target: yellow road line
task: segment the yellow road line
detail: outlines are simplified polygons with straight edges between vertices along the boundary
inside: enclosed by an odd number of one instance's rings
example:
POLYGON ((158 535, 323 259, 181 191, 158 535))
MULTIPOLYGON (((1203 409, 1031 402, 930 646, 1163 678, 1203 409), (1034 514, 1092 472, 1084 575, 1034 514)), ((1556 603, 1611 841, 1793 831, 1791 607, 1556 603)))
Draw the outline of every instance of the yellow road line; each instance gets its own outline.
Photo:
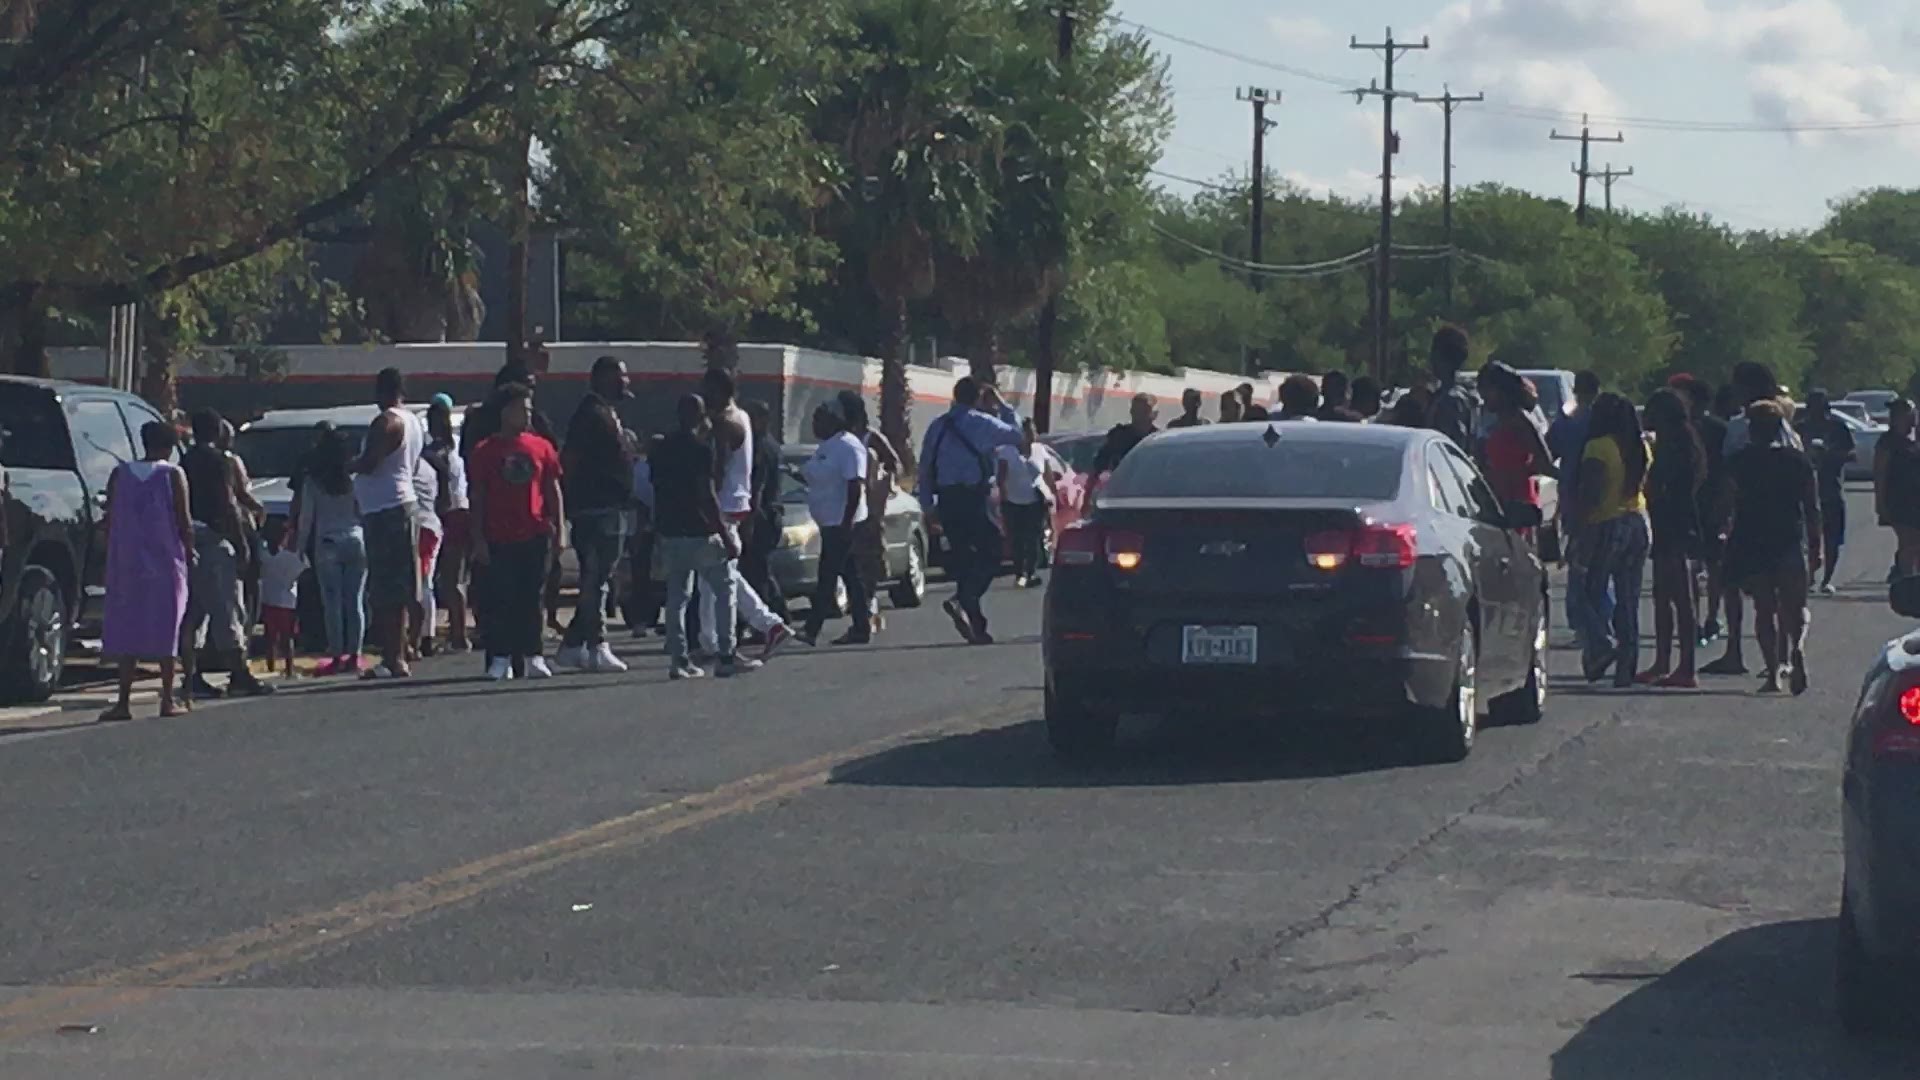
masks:
POLYGON ((752 812, 770 803, 826 785, 837 767, 928 737, 982 729, 1016 718, 1025 710, 1008 703, 986 711, 871 740, 807 760, 754 775, 381 890, 329 907, 220 937, 204 945, 130 965, 93 967, 61 980, 63 986, 23 997, 0 1007, 0 1040, 46 1031, 56 1022, 50 1014, 97 1013, 133 1004, 161 990, 199 985, 260 967, 301 960, 361 936, 460 903, 568 864, 648 844, 692 828, 752 812))

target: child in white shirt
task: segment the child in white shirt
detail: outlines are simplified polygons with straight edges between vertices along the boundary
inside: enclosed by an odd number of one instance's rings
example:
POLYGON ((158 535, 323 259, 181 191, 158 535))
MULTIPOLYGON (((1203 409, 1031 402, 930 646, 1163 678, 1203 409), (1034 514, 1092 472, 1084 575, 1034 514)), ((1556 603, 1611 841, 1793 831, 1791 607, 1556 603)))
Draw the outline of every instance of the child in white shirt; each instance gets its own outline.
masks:
POLYGON ((285 676, 292 679, 294 672, 294 654, 297 635, 298 583, 306 568, 306 559, 289 547, 285 522, 276 520, 269 523, 261 533, 268 549, 261 566, 260 590, 261 616, 266 636, 269 671, 277 663, 283 663, 285 676))

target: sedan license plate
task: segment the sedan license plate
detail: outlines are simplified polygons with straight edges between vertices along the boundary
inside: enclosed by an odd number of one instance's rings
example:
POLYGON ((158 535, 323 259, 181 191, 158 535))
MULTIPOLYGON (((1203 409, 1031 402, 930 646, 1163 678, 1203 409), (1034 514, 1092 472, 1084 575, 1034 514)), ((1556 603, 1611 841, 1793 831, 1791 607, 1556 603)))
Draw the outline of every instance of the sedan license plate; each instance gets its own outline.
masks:
POLYGON ((1186 664, 1207 665, 1255 665, 1258 658, 1258 628, 1253 626, 1202 626, 1188 625, 1183 630, 1182 662, 1186 664))

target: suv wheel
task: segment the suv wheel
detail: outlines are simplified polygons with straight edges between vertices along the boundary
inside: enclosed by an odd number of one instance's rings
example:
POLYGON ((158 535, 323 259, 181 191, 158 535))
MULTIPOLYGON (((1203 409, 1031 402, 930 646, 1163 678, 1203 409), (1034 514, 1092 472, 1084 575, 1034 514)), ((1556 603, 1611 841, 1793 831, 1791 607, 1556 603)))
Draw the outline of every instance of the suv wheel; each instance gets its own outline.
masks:
POLYGON ((29 564, 22 573, 15 610, 7 618, 0 640, 5 642, 5 653, 0 658, 0 685, 8 699, 37 703, 48 700, 60 685, 66 657, 69 628, 65 600, 57 578, 48 568, 29 564))
POLYGON ((923 605, 926 592, 926 539, 917 533, 910 540, 908 547, 906 573, 890 589, 889 596, 893 607, 901 609, 917 608, 923 605))

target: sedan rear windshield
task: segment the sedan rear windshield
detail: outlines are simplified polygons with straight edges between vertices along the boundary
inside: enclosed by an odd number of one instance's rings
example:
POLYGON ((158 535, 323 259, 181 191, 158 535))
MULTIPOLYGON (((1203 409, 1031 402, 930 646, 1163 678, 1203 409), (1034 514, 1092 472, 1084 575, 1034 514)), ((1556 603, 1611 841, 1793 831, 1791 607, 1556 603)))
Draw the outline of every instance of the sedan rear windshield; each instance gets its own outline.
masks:
MULTIPOLYGON (((314 427, 292 427, 251 428, 239 432, 234 438, 234 449, 245 464, 251 479, 289 478, 300 470, 300 464, 312 450, 315 442, 314 427)), ((365 440, 369 426, 344 425, 337 428, 356 453, 365 440)))
POLYGON ((1125 458, 1104 490, 1112 497, 1180 498, 1349 498, 1362 501, 1386 501, 1397 497, 1403 470, 1403 446, 1315 441, 1289 443, 1285 440, 1270 450, 1263 442, 1170 442, 1140 446, 1125 458))

